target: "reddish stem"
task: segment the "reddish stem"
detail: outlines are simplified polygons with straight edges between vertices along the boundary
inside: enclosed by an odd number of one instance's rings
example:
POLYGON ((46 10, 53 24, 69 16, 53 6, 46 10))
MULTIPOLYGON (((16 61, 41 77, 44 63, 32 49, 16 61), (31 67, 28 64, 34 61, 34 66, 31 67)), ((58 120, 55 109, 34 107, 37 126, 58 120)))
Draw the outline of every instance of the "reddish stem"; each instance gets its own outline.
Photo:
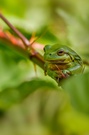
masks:
MULTIPOLYGON (((44 69, 44 59, 42 55, 38 53, 35 49, 30 46, 30 43, 28 39, 21 33, 19 33, 21 32, 17 30, 4 16, 0 13, 0 18, 14 31, 22 41, 25 48, 24 48, 27 53, 29 53, 29 56, 30 60, 31 60, 38 65, 43 69, 44 69)), ((16 44, 13 44, 13 41, 10 40, 9 36, 8 36, 4 33, 5 34, 1 34, 4 36, 0 38, 4 39, 3 38, 10 42, 13 46, 14 45, 18 44, 18 45, 21 49, 22 47, 23 49, 22 44, 15 43, 16 42, 16 38, 14 36, 13 40, 14 38, 14 43, 16 44)))

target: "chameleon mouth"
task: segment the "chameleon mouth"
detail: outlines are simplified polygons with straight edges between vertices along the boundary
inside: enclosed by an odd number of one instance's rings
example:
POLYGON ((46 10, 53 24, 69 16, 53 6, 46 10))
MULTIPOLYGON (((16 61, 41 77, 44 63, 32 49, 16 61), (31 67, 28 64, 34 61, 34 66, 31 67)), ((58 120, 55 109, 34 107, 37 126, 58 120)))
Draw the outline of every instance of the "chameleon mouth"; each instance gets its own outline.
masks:
POLYGON ((65 61, 65 59, 61 59, 63 60, 46 60, 50 63, 51 63, 58 64, 56 63, 61 64, 65 64, 69 63, 69 61, 65 61))

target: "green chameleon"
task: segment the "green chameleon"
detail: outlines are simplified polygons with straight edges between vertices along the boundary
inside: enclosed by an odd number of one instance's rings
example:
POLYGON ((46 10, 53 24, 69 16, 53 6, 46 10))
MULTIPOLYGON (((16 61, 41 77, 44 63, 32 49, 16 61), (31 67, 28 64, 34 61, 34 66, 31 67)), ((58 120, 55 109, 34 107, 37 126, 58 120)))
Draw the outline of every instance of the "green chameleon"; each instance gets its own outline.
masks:
POLYGON ((83 66, 83 62, 80 56, 74 51, 70 48, 66 46, 61 45, 61 46, 58 44, 52 46, 50 45, 46 45, 44 48, 44 54, 45 66, 44 64, 45 75, 48 75, 58 82, 59 84, 60 80, 61 80, 65 78, 69 78, 67 77, 78 74, 83 72, 84 67, 83 66))

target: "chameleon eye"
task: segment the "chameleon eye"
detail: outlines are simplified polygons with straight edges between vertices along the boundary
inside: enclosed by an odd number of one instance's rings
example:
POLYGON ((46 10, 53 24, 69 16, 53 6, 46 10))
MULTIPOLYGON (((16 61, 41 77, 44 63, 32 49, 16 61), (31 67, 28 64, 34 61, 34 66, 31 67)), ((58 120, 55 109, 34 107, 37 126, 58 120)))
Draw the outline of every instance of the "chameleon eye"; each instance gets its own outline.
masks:
POLYGON ((61 50, 57 52, 57 54, 58 56, 62 56, 64 54, 64 50, 61 50))

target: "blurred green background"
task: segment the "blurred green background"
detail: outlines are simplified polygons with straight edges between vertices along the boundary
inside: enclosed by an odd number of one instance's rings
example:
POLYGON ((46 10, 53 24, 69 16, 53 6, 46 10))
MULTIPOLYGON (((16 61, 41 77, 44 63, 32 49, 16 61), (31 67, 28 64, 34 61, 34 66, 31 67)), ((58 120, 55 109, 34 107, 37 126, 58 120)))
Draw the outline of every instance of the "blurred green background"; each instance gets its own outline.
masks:
MULTIPOLYGON (((33 64, 29 59, 24 56, 18 51, 13 48, 8 46, 6 42, 0 40, 0 135, 89 135, 89 65, 85 66, 85 70, 83 74, 69 79, 63 82, 62 87, 58 87, 55 81, 49 77, 44 75, 44 71, 37 66, 37 76, 35 72, 33 64)), ((69 46, 79 53, 83 60, 89 63, 89 0, 74 0, 76 1, 70 0, 14 0, 16 1, 8 0, 0 0, 0 10, 11 23, 16 27, 29 39, 34 32, 37 36, 41 35, 46 30, 45 34, 36 41, 44 45, 48 44, 52 45, 58 43, 69 46)), ((10 32, 14 34, 4 22, 0 19, 0 28, 10 32)), ((43 54, 42 49, 39 53, 43 54)))

